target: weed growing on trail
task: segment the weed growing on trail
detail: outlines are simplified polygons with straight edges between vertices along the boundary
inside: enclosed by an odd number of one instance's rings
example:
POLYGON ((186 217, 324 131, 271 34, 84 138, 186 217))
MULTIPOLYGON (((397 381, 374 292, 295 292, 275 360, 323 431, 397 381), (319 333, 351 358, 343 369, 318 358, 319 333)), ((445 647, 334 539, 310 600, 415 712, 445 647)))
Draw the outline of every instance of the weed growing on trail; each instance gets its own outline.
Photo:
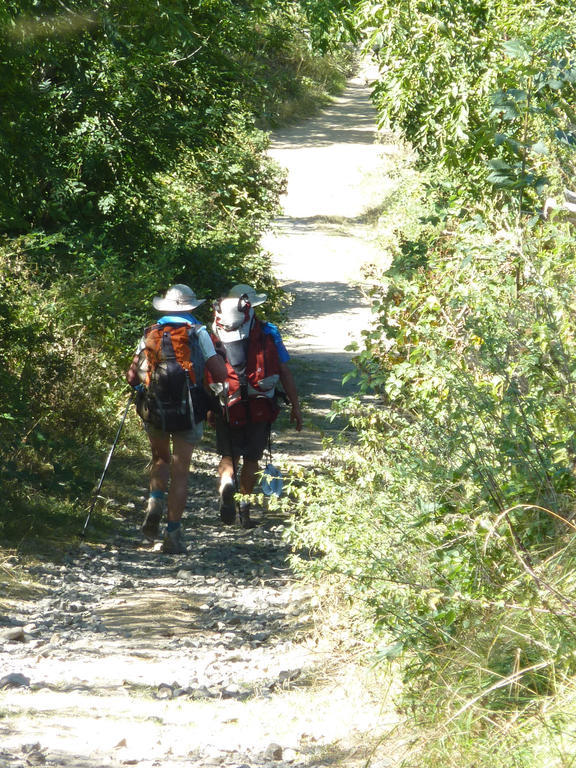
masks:
POLYGON ((35 581, 25 572, 15 551, 7 550, 1 550, 0 555, 0 608, 8 612, 12 602, 19 602, 25 600, 40 599, 45 593, 45 586, 35 581))

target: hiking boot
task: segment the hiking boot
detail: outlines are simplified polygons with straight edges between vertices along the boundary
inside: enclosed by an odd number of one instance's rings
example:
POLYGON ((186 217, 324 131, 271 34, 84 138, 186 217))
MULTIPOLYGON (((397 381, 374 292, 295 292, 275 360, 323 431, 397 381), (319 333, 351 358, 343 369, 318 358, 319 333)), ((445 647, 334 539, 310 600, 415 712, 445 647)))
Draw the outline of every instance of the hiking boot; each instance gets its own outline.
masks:
POLYGON ((219 508, 221 521, 226 525, 230 525, 234 524, 236 517, 235 501, 234 496, 235 492, 233 484, 228 483, 221 489, 220 496, 220 504, 219 508))
POLYGON ((143 535, 151 541, 153 541, 159 537, 160 526, 163 514, 163 503, 158 499, 150 499, 149 501, 145 519, 140 529, 143 535))
POLYGON ((239 509, 239 520, 241 528, 248 529, 253 528, 257 525, 250 519, 250 503, 244 501, 240 502, 239 509))
POLYGON ((183 538, 182 528, 180 527, 172 531, 166 531, 163 540, 161 551, 166 554, 187 554, 187 549, 184 543, 183 538))

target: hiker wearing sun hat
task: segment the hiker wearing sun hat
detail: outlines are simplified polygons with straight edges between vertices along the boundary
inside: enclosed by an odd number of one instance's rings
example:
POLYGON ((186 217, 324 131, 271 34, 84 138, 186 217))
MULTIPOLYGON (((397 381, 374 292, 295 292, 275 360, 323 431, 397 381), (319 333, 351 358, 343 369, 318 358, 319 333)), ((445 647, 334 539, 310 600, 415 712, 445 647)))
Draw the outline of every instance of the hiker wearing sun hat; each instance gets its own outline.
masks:
POLYGON ((201 440, 206 412, 203 408, 202 385, 204 368, 215 382, 225 382, 227 373, 223 360, 216 352, 210 335, 191 313, 206 300, 197 298, 190 286, 176 283, 164 295, 153 298, 153 307, 162 314, 155 324, 146 329, 140 341, 127 375, 129 384, 140 389, 136 405, 146 428, 151 448, 150 493, 144 522, 141 529, 146 538, 152 541, 158 537, 166 501, 167 513, 167 525, 162 545, 162 551, 169 554, 183 554, 187 551, 182 537, 181 520, 186 503, 189 468, 194 447, 201 440))
MULTIPOLYGON (((226 389, 221 394, 222 410, 214 415, 218 451, 222 457, 219 465, 220 487, 220 518, 224 524, 233 524, 236 518, 235 489, 245 496, 251 494, 255 485, 259 464, 269 440, 271 425, 278 413, 275 394, 276 384, 281 383, 291 407, 290 419, 300 431, 302 427, 302 418, 296 386, 288 364, 289 356, 277 327, 271 323, 259 321, 253 309, 266 301, 267 295, 246 284, 237 284, 215 303, 215 315, 212 330, 212 338, 218 351, 226 361, 227 374, 226 389), (239 478, 235 475, 241 458, 242 466, 239 478)), ((249 502, 244 498, 239 505, 240 524, 244 527, 251 527, 249 502)))

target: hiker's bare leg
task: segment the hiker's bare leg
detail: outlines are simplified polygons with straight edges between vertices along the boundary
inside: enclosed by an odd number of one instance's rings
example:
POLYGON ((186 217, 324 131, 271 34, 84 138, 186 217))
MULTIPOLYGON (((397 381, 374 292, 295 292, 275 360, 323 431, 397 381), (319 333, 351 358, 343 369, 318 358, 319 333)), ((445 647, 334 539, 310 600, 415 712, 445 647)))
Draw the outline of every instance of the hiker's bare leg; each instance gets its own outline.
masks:
POLYGON ((256 477, 259 466, 257 461, 246 459, 244 459, 240 478, 240 492, 243 494, 251 494, 254 488, 256 481, 256 477))
POLYGON ((170 441, 169 436, 149 436, 152 454, 152 461, 150 473, 150 491, 167 491, 170 475, 170 464, 171 460, 170 441))
POLYGON ((188 479, 191 460, 194 449, 193 444, 174 434, 173 437, 173 451, 172 460, 170 466, 170 486, 167 499, 167 518, 169 522, 179 522, 182 517, 186 503, 188 492, 188 479))
MULTIPOLYGON (((255 486, 257 473, 259 468, 258 462, 244 458, 239 480, 239 491, 243 494, 250 494, 255 486)), ((232 461, 232 457, 228 456, 224 456, 221 460, 218 469, 220 480, 220 488, 222 489, 224 485, 234 480, 234 462, 238 468, 240 457, 235 457, 235 462, 232 461)))
POLYGON ((234 463, 231 456, 223 456, 219 464, 218 471, 220 478, 220 490, 225 485, 229 483, 234 483, 234 464, 237 468, 240 457, 235 457, 234 463))

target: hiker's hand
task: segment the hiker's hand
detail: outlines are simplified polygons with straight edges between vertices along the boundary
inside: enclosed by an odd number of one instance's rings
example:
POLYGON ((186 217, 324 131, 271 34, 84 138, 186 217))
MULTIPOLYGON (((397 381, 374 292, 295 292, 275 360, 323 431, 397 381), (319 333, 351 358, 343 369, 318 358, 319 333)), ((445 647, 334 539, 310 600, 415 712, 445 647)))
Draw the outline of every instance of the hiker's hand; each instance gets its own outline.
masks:
POLYGON ((139 356, 135 355, 129 369, 126 374, 126 379, 128 383, 131 387, 136 388, 140 383, 140 377, 138 371, 139 356))
POLYGON ((302 427, 302 416, 299 406, 292 406, 290 417, 290 423, 294 423, 297 431, 301 431, 302 427))

